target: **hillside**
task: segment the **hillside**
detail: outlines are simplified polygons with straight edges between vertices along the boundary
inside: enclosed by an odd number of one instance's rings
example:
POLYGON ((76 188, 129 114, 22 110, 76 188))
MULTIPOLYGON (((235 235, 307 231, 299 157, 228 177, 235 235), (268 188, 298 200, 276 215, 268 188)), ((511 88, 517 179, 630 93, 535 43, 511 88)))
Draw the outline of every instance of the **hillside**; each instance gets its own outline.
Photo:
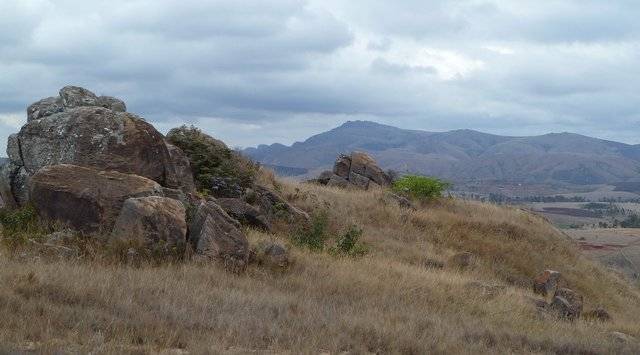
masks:
POLYGON ((484 181, 503 181, 534 184, 572 184, 576 185, 607 184, 640 180, 640 147, 568 133, 550 134, 532 137, 510 137, 487 134, 470 130, 461 130, 437 133, 402 129, 365 121, 350 121, 339 127, 288 147, 280 144, 247 149, 243 152, 261 163, 308 169, 316 172, 330 166, 337 154, 359 150, 369 152, 386 168, 406 172, 414 172, 436 176, 455 182, 484 181))
POLYGON ((291 245, 290 235, 247 230, 252 246, 263 240, 279 241, 290 248, 291 265, 283 271, 252 265, 241 275, 226 273, 221 268, 193 261, 167 265, 144 264, 138 267, 95 260, 74 260, 12 257, 4 251, 0 256, 0 310, 5 317, 0 324, 0 352, 5 349, 37 349, 44 352, 66 351, 110 353, 151 353, 173 348, 174 353, 344 353, 526 353, 638 353, 640 344, 621 342, 611 335, 615 330, 640 338, 640 293, 615 275, 582 257, 575 246, 543 220, 520 210, 453 200, 427 205, 411 213, 385 201, 381 192, 347 191, 305 184, 287 183, 279 186, 289 200, 312 214, 325 207, 329 218, 329 232, 333 237, 352 224, 361 227, 369 253, 361 258, 338 258, 326 252, 313 252, 291 245), (601 304, 612 314, 613 322, 559 321, 536 310, 530 288, 531 278, 549 266, 561 271, 569 285, 585 296, 585 311, 601 304), (450 262, 451 255, 466 250, 476 255, 472 267, 461 269, 450 262))
MULTIPOLYGON (((36 102, 27 109, 27 122, 7 140, 8 162, 0 170, 0 194, 5 204, 0 213, 0 353, 212 354, 317 354, 532 353, 579 354, 640 352, 640 290, 621 275, 585 257, 574 242, 543 218, 523 210, 442 197, 442 188, 427 194, 417 184, 395 193, 390 188, 391 179, 370 156, 359 152, 340 157, 335 173, 324 182, 304 183, 278 179, 272 171, 249 160, 194 126, 174 127, 164 136, 145 120, 127 110, 125 102, 75 86, 65 86, 56 95, 36 102)), ((457 143, 479 151, 496 144, 500 137, 481 137, 472 144, 465 140, 457 143)), ((391 140, 391 127, 373 127, 389 137, 375 144, 402 144, 391 140)), ((423 132, 401 132, 409 137, 423 132)))

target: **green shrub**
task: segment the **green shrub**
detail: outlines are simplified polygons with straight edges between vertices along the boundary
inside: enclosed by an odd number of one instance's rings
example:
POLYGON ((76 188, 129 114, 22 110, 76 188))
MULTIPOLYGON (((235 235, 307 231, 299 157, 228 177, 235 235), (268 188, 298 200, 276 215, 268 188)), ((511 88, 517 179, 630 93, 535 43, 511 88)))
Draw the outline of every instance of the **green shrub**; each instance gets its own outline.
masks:
POLYGON ((294 233, 292 240, 296 245, 309 248, 310 250, 317 251, 322 251, 324 248, 327 235, 328 221, 328 215, 326 211, 322 211, 312 215, 312 222, 310 227, 303 228, 294 233))
POLYGON ((396 180, 393 184, 393 190, 398 193, 417 199, 425 201, 436 199, 442 197, 444 191, 451 187, 451 184, 436 178, 423 176, 412 175, 408 175, 396 180))
POLYGON ((368 248, 358 240, 362 237, 363 231, 356 226, 351 226, 345 234, 340 237, 337 241, 335 246, 330 249, 330 253, 334 255, 355 257, 364 255, 368 252, 368 248))
POLYGON ((28 205, 19 209, 4 209, 0 210, 0 223, 2 226, 2 243, 11 250, 21 245, 25 244, 28 239, 36 239, 40 236, 46 233, 44 226, 40 222, 35 207, 28 205))
POLYGON ((204 133, 199 129, 193 126, 183 126, 172 129, 167 135, 167 140, 172 144, 180 148, 186 155, 190 161, 191 167, 196 185, 199 191, 207 193, 211 186, 213 177, 218 177, 228 179, 232 182, 242 187, 248 187, 252 185, 258 170, 258 165, 230 149, 222 142, 204 133))

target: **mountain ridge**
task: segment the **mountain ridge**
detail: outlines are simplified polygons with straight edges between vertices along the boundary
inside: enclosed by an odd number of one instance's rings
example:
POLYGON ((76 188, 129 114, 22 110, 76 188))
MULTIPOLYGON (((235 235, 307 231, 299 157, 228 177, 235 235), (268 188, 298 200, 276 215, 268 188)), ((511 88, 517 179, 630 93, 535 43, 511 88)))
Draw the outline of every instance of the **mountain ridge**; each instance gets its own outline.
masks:
POLYGON ((369 121, 348 121, 342 125, 288 146, 278 143, 245 149, 244 153, 255 160, 265 164, 306 169, 313 173, 330 167, 337 155, 357 150, 368 152, 376 158, 384 168, 405 172, 431 175, 457 182, 482 181, 505 181, 527 183, 565 183, 578 185, 601 184, 640 180, 640 145, 633 145, 566 132, 531 136, 503 136, 466 129, 438 132, 405 129, 369 121))

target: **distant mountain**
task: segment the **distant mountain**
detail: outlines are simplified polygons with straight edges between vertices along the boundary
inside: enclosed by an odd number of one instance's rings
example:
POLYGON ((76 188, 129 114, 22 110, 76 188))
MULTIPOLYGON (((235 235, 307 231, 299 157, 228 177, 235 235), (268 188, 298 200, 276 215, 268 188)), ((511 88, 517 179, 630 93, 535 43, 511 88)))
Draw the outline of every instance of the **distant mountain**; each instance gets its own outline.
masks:
POLYGON ((458 130, 440 133, 403 129, 366 121, 349 121, 341 126, 289 146, 280 144, 264 145, 244 150, 245 154, 264 164, 293 168, 302 168, 314 173, 322 169, 330 168, 338 154, 358 150, 370 152, 384 168, 400 171, 431 175, 457 182, 486 181, 499 181, 542 184, 549 183, 563 183, 582 185, 640 181, 640 145, 631 145, 568 133, 557 133, 528 137, 514 137, 493 135, 470 130, 458 130))

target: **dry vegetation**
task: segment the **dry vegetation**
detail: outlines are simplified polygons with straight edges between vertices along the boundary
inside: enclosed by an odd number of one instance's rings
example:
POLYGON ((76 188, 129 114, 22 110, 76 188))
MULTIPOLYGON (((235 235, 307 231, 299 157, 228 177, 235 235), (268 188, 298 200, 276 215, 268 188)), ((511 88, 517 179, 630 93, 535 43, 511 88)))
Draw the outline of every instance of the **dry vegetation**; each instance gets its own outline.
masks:
MULTIPOLYGON (((484 204, 447 200, 424 206, 417 211, 402 210, 379 191, 365 192, 346 191, 311 185, 284 183, 277 186, 291 202, 308 211, 327 210, 331 235, 337 236, 352 225, 361 227, 369 253, 362 258, 338 257, 291 246, 293 263, 287 270, 275 270, 253 265, 244 274, 230 274, 215 265, 188 262, 169 265, 135 267, 103 260, 57 260, 3 251, 0 257, 0 350, 35 349, 41 352, 151 353, 181 349, 194 353, 247 353, 258 350, 262 353, 394 353, 413 354, 436 353, 639 353, 640 345, 616 343, 609 334, 615 330, 640 338, 640 293, 622 280, 581 256, 576 247, 553 227, 527 212, 484 204), (602 304, 615 318, 609 323, 559 321, 538 313, 530 300, 530 279, 546 267, 562 271, 569 286, 585 296, 585 311, 602 304), (476 254, 475 266, 464 270, 446 264, 449 257, 460 250, 476 254), (507 285, 505 290, 491 296, 471 283, 476 281, 488 285, 507 285), (444 262, 444 268, 431 267, 444 262)), ((288 245, 291 237, 283 231, 272 235, 248 230, 252 244, 264 239, 276 239, 288 245)))

